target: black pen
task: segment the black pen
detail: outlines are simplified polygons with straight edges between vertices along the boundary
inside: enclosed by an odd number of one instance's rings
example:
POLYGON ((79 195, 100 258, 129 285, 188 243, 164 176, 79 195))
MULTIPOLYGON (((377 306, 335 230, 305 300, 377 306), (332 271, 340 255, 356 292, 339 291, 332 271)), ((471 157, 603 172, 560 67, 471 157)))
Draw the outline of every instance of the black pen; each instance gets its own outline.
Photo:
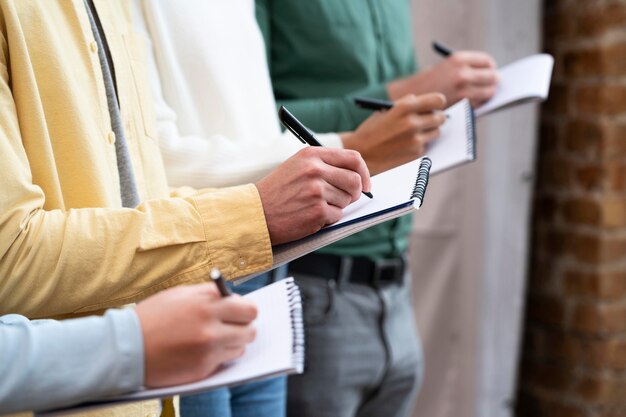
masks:
POLYGON ((436 41, 432 41, 432 47, 434 51, 438 53, 444 57, 447 57, 454 53, 454 50, 436 41))
MULTIPOLYGON (((307 144, 311 146, 323 146, 307 128, 294 116, 283 106, 281 106, 278 113, 279 119, 283 125, 295 135, 303 144, 307 144)), ((362 191, 362 193, 371 199, 374 196, 369 192, 362 191)))
MULTIPOLYGON (((379 99, 362 97, 354 97, 354 103, 361 108, 371 110, 378 111, 391 109, 395 104, 391 101, 379 99)), ((448 120, 451 116, 445 112, 445 116, 448 120)))
POLYGON ((392 108, 394 104, 392 101, 380 99, 371 98, 363 97, 354 97, 354 103, 359 107, 364 109, 378 111, 383 110, 387 110, 392 108))
POLYGON ((210 276, 212 280, 216 285, 222 297, 227 297, 233 294, 228 287, 219 269, 220 268, 213 268, 210 272, 210 276))

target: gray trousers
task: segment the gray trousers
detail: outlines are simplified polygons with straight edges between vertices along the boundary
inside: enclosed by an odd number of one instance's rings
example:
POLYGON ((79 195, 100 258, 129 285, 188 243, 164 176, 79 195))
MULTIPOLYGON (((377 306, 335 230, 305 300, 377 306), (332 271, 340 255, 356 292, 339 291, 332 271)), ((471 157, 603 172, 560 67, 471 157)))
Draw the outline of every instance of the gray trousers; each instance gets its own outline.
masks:
MULTIPOLYGON (((306 350, 307 360, 304 374, 289 377, 287 416, 292 417, 403 417, 408 415, 413 405, 423 372, 422 354, 410 301, 410 293, 408 285, 388 284, 379 289, 364 285, 330 281, 305 275, 294 273, 304 298, 304 312, 307 329, 306 338, 306 350)), ((405 283, 411 282, 408 272, 403 279, 405 283)))

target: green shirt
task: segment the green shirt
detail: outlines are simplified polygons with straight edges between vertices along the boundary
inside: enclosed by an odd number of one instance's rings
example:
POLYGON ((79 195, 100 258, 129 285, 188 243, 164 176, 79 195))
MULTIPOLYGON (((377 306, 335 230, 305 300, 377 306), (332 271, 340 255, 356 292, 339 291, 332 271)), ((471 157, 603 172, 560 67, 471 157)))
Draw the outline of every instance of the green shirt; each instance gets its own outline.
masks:
MULTIPOLYGON (((265 39, 274 92, 279 105, 284 105, 306 125, 317 132, 337 132, 353 130, 372 113, 359 109, 353 103, 352 96, 387 98, 386 84, 393 79, 413 74, 417 69, 412 39, 409 0, 256 0, 257 18, 265 39)), ((321 252, 353 256, 387 257, 396 256, 407 249, 407 238, 411 228, 411 216, 405 217, 376 226, 325 248, 321 252)))

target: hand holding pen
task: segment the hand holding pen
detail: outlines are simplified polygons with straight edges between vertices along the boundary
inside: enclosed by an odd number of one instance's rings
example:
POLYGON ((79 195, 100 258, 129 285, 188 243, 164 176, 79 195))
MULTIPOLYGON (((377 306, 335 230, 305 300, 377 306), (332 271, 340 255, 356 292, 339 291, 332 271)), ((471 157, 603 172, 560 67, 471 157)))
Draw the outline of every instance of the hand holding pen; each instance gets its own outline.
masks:
POLYGON ((365 120, 355 131, 342 134, 342 139, 345 147, 358 150, 366 161, 371 173, 379 173, 416 159, 424 155, 429 144, 439 138, 439 128, 444 121, 446 116, 443 111, 446 105, 445 97, 437 92, 418 96, 410 95, 404 97, 395 102, 385 100, 360 97, 355 97, 355 104, 366 109, 378 111, 365 120))
POLYGON ((255 184, 260 197, 271 243, 276 245, 305 237, 341 219, 343 209, 361 197, 361 191, 371 191, 370 175, 366 163, 358 152, 345 149, 329 148, 318 146, 309 146, 299 151, 268 175, 255 184))
POLYGON ((492 97, 495 93, 499 79, 496 63, 491 56, 483 52, 475 51, 460 51, 452 49, 439 42, 432 42, 433 49, 444 58, 434 66, 416 73, 406 78, 395 80, 388 84, 389 97, 394 101, 408 93, 420 94, 432 91, 442 92, 448 100, 448 105, 452 105, 464 98, 468 98, 473 107, 478 107, 492 97))
MULTIPOLYGON (((304 144, 308 144, 309 146, 322 147, 323 145, 315 138, 314 134, 307 129, 304 125, 283 106, 281 106, 279 110, 279 118, 285 127, 293 133, 296 138, 300 140, 304 144)), ((370 192, 362 191, 362 193, 371 199, 374 196, 370 192)))

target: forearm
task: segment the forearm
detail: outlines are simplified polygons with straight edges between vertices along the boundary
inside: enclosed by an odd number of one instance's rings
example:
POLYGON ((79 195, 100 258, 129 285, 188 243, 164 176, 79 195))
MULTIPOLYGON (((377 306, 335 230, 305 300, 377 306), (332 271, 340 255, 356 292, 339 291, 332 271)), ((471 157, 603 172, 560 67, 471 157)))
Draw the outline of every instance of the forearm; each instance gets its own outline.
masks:
POLYGON ((34 318, 97 310, 134 302, 163 289, 176 285, 205 281, 212 266, 219 266, 229 279, 269 267, 272 260, 269 237, 258 192, 253 185, 211 191, 197 192, 191 196, 147 201, 134 209, 103 208, 47 211, 42 208, 44 198, 18 198, 11 204, 6 204, 0 214, 0 297, 0 314, 14 312, 34 318))
POLYGON ((299 99, 277 100, 277 106, 284 105, 302 122, 309 128, 318 132, 335 132, 350 131, 356 129, 365 119, 371 115, 371 111, 361 109, 354 104, 353 97, 360 96, 375 98, 388 99, 386 86, 382 84, 373 85, 353 92, 348 95, 338 97, 334 97, 299 99))
POLYGON ((139 320, 132 309, 108 311, 103 317, 92 317, 63 321, 44 320, 31 322, 21 316, 11 315, 0 318, 0 384, 0 412, 35 411, 68 405, 104 396, 135 390, 142 386, 144 375, 143 341, 139 320))

